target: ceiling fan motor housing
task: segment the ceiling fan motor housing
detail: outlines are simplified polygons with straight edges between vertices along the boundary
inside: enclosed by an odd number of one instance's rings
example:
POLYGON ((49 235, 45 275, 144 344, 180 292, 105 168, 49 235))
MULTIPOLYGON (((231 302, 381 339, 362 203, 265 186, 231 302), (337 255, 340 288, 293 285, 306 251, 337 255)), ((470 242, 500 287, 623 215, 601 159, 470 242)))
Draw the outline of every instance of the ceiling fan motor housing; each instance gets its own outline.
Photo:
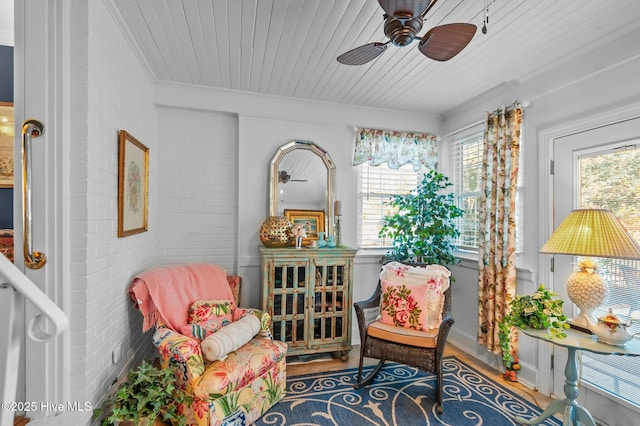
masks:
POLYGON ((385 20, 384 29, 384 33, 390 40, 392 44, 399 47, 403 47, 408 45, 415 40, 417 34, 422 28, 422 20, 420 16, 416 17, 413 17, 409 15, 398 15, 389 17, 385 20))

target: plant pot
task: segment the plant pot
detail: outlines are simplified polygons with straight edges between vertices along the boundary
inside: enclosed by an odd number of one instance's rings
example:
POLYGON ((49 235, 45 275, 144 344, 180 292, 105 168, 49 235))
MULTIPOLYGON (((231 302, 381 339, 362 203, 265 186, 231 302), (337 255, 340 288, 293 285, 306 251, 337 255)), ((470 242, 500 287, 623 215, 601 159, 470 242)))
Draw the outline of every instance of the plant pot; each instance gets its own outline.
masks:
MULTIPOLYGON (((532 317, 527 321, 527 325, 532 329, 545 330, 549 328, 550 327, 542 325, 538 322, 541 321, 536 317, 532 317)), ((549 319, 545 318, 545 322, 549 323, 549 319)))

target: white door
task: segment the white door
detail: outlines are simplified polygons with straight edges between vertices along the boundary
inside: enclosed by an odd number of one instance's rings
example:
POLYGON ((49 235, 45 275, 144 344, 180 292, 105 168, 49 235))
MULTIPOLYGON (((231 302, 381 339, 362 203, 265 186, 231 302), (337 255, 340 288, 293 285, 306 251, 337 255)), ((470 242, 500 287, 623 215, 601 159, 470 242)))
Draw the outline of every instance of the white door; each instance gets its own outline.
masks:
MULTIPOLYGON (((553 149, 554 166, 553 203, 554 230, 571 210, 581 208, 608 208, 621 219, 629 231, 640 241, 640 117, 581 132, 555 139, 553 149)), ((591 388, 602 394, 612 393, 640 406, 640 374, 640 360, 610 356, 599 356, 581 352, 581 378, 582 382, 581 393, 589 392, 591 388)), ((619 315, 629 315, 631 311, 640 309, 640 262, 611 259, 595 259, 599 264, 598 270, 609 284, 610 298, 596 315, 597 317, 611 305, 619 315)), ((573 270, 577 258, 573 256, 555 255, 554 290, 560 294, 566 302, 565 312, 571 319, 577 311, 566 295, 566 280, 573 270)), ((564 369, 566 358, 566 350, 554 347, 555 360, 554 383, 554 395, 563 397, 564 369)), ((606 417, 606 413, 591 412, 596 417, 606 417)))
MULTIPOLYGON (((15 0, 14 87, 15 122, 20 124, 27 119, 36 119, 44 125, 44 135, 32 139, 31 197, 32 201, 32 249, 46 254, 47 261, 43 268, 35 270, 25 267, 21 249, 16 251, 16 265, 65 312, 69 313, 64 283, 67 279, 63 266, 65 237, 64 216, 65 206, 63 194, 67 186, 62 182, 63 176, 64 155, 62 127, 65 95, 61 89, 65 79, 64 46, 67 35, 63 29, 66 2, 62 0, 15 0)), ((24 348, 24 372, 19 379, 23 384, 24 395, 17 395, 19 401, 46 401, 59 402, 68 400, 68 368, 69 333, 45 343, 38 343, 26 337, 24 348)), ((22 167, 17 165, 14 188, 14 219, 17 247, 22 247, 24 225, 22 203, 22 167)), ((26 414, 33 419, 48 417, 56 413, 43 410, 37 410, 26 414)), ((28 302, 25 308, 27 325, 38 312, 28 302)), ((15 152, 21 152, 21 145, 18 139, 15 152)))

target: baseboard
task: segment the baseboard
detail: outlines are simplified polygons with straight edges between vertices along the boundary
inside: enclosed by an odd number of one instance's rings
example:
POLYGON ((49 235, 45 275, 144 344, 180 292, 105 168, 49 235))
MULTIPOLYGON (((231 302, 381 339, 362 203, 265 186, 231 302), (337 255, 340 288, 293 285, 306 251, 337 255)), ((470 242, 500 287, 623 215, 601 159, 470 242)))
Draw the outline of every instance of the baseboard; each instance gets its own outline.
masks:
POLYGON ((59 415, 40 419, 33 419, 29 421, 28 426, 34 426, 40 425, 45 426, 56 426, 79 425, 90 425, 93 412, 89 411, 87 412, 66 412, 59 415))
MULTIPOLYGON (((468 355, 489 368, 495 370, 496 374, 500 374, 503 370, 500 356, 487 351, 485 347, 478 344, 475 336, 472 337, 463 333, 458 332, 454 327, 450 332, 447 341, 468 355)), ((518 374, 518 381, 525 386, 534 389, 538 389, 536 384, 538 371, 534 366, 521 360, 520 362, 521 368, 518 374)))

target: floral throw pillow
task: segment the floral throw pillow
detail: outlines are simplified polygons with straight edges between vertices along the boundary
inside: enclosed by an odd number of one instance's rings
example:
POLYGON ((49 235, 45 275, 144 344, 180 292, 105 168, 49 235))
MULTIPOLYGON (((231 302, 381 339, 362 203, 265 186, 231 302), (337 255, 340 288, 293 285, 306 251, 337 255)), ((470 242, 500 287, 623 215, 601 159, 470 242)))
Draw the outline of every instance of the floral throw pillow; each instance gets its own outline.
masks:
POLYGON ((426 306, 427 294, 427 285, 415 285, 397 284, 383 279, 382 284, 381 321, 386 324, 417 330, 428 330, 428 322, 426 306))
POLYGON ((444 293, 449 288, 450 282, 450 272, 446 267, 439 265, 429 265, 425 267, 408 265, 395 262, 391 262, 383 266, 380 276, 381 282, 392 282, 398 285, 403 284, 411 288, 418 286, 426 286, 426 297, 420 299, 421 307, 426 315, 426 323, 424 323, 424 330, 438 328, 442 320, 442 313, 444 302, 444 293))
POLYGON ((235 304, 228 300, 198 300, 193 303, 189 310, 188 323, 179 330, 182 334, 191 336, 201 341, 208 335, 214 333, 223 327, 231 323, 234 319, 233 317, 235 304))

